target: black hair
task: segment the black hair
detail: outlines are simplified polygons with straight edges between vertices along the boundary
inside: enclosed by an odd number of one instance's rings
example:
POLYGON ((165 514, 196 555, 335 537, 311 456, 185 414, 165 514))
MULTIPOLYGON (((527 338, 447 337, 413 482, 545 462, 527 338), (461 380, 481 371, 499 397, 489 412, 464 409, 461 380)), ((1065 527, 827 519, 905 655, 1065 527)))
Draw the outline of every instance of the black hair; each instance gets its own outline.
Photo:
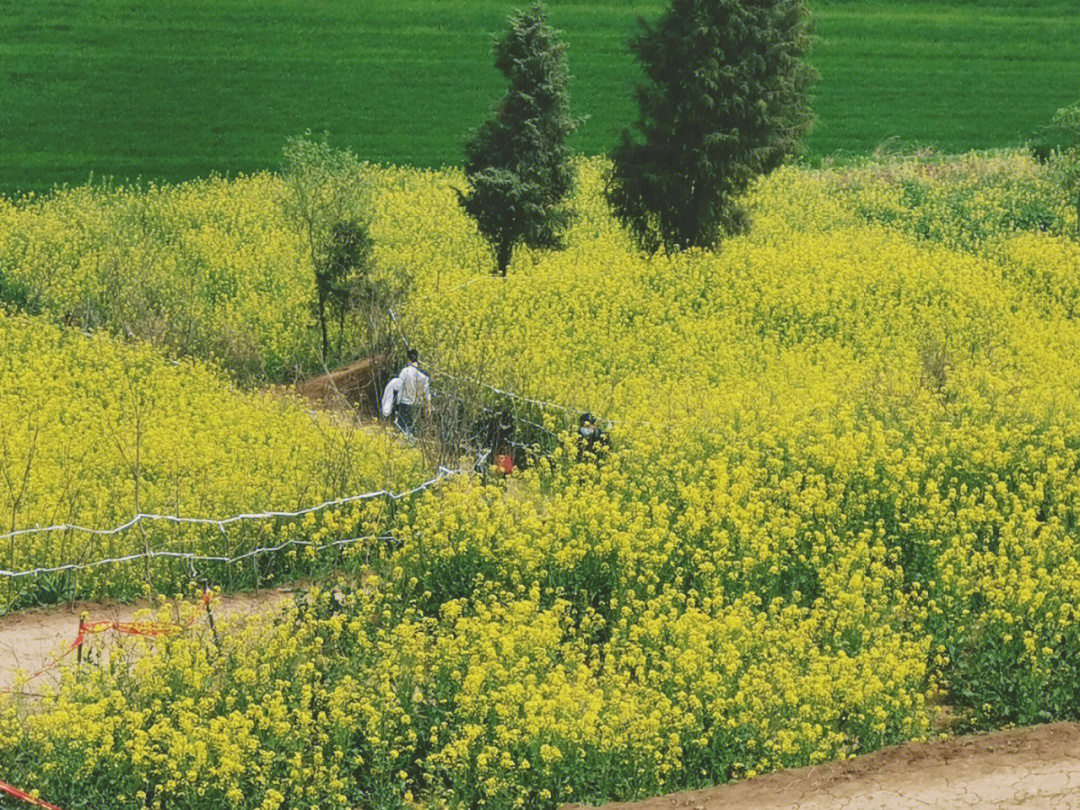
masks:
POLYGON ((409 349, 407 352, 408 362, 418 362, 419 356, 419 352, 415 349, 409 349))
POLYGON ((595 416, 588 412, 584 412, 581 416, 579 420, 579 425, 583 426, 587 423, 594 423, 597 421, 595 416))

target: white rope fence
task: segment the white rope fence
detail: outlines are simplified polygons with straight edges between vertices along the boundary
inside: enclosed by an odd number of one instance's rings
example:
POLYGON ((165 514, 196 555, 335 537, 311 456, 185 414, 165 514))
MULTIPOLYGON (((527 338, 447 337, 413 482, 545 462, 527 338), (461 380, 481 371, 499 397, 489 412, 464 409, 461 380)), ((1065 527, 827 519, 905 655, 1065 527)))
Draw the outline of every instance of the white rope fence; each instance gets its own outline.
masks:
MULTIPOLYGON (((440 467, 438 475, 408 490, 397 492, 379 490, 330 500, 295 511, 269 511, 257 513, 244 513, 223 518, 201 518, 141 513, 121 525, 107 529, 95 529, 72 524, 64 524, 23 529, 0 535, 0 541, 33 534, 68 531, 100 536, 114 535, 127 531, 144 521, 159 521, 182 525, 216 526, 224 535, 226 526, 240 522, 284 518, 297 518, 338 506, 379 498, 395 501, 401 500, 430 489, 449 478, 461 475, 464 471, 440 467)), ((149 551, 85 563, 74 563, 52 567, 42 567, 17 571, 0 569, 0 577, 9 579, 93 568, 118 563, 157 558, 170 558, 186 560, 190 562, 211 562, 232 564, 264 554, 281 551, 291 546, 312 547, 317 551, 336 546, 343 546, 366 540, 393 540, 392 535, 349 538, 320 545, 310 541, 291 540, 277 546, 256 548, 235 557, 214 556, 175 551, 149 551)))
MULTIPOLYGON (((162 521, 180 524, 208 525, 222 527, 237 522, 276 518, 300 517, 332 507, 383 497, 392 500, 399 500, 428 489, 451 475, 458 475, 460 471, 441 468, 439 475, 409 490, 395 493, 384 489, 326 501, 320 504, 295 511, 269 511, 257 513, 243 513, 220 519, 186 517, 145 513, 138 514, 124 524, 108 529, 94 529, 73 524, 60 524, 44 527, 35 527, 18 530, 0 535, 0 541, 26 535, 62 531, 69 531, 106 536, 121 533, 144 521, 162 521)), ((0 569, 0 575, 7 573, 0 569)))
POLYGON ((497 394, 522 403, 559 411, 565 413, 572 413, 573 409, 559 404, 537 399, 533 399, 508 391, 504 390, 478 380, 465 380, 443 371, 436 370, 432 372, 433 375, 483 388, 497 394))
POLYGON ((292 546, 313 548, 316 553, 332 547, 342 547, 365 541, 391 541, 398 539, 393 535, 369 535, 319 544, 309 541, 291 540, 277 546, 257 548, 235 557, 201 555, 185 552, 161 551, 151 551, 120 557, 98 560, 88 563, 75 563, 54 567, 12 571, 0 570, 0 576, 12 579, 24 577, 90 569, 113 564, 149 559, 163 558, 180 559, 190 563, 209 562, 230 565, 267 553, 276 553, 292 546))

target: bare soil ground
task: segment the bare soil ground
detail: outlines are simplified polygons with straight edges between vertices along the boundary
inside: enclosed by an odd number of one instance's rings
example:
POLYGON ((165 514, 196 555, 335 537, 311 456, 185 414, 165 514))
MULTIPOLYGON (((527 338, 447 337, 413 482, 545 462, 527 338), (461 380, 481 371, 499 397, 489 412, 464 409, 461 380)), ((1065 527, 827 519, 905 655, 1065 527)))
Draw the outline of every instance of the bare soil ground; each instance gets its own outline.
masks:
MULTIPOLYGON (((146 602, 127 604, 104 602, 78 602, 71 605, 23 611, 0 618, 0 691, 8 689, 13 685, 20 670, 26 674, 32 674, 51 663, 68 648, 77 636, 80 616, 84 611, 88 613, 90 621, 106 620, 129 622, 151 605, 146 602)), ((292 596, 290 590, 261 590, 258 594, 246 593, 215 599, 212 608, 215 618, 223 620, 268 611, 292 596)), ((102 636, 109 643, 116 642, 116 633, 108 632, 102 636)), ((96 646, 102 643, 95 638, 91 643, 96 646)), ((53 673, 47 673, 43 678, 49 679, 53 673)))
MULTIPOLYGON (((721 787, 669 795, 639 802, 604 805, 603 810, 910 810, 971 808, 1041 810, 1072 810, 1080 807, 1080 724, 1063 723, 925 743, 909 743, 850 760, 780 772, 721 787)), ((582 808, 577 805, 562 809, 582 808)))
POLYGON ((381 375, 387 378, 391 376, 388 356, 378 355, 361 359, 299 383, 295 389, 298 394, 314 403, 330 408, 349 406, 356 408, 364 415, 374 415, 378 413, 381 392, 376 385, 381 375))
MULTIPOLYGON (((906 810, 974 808, 1040 810, 1080 810, 1080 724, 1065 723, 924 743, 909 743, 850 760, 780 772, 716 788, 685 792, 636 802, 604 805, 603 810, 906 810)), ((26 611, 0 618, 0 690, 11 687, 19 670, 35 673, 67 648, 77 633, 80 613, 87 610, 92 620, 131 621, 147 604, 124 605, 95 602, 42 610, 26 611)), ((266 590, 256 594, 241 594, 214 601, 214 616, 223 620, 271 610, 292 596, 289 590, 266 590)), ((563 810, 585 810, 579 804, 563 810)))

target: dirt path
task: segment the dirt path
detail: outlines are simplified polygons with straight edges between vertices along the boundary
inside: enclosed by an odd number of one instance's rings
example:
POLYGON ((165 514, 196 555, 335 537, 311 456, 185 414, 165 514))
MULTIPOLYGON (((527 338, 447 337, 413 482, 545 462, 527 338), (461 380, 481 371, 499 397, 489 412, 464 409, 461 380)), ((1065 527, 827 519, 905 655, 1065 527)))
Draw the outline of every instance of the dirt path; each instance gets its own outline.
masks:
MULTIPOLYGON (((148 607, 146 602, 125 605, 105 602, 78 602, 71 606, 63 606, 46 609, 24 611, 0 618, 0 690, 10 688, 20 670, 31 674, 50 663, 71 644, 77 635, 80 615, 84 611, 88 612, 91 620, 131 621, 137 612, 148 607)), ((238 594, 214 600, 213 609, 215 618, 249 615, 271 609, 292 596, 292 590, 263 590, 258 594, 238 594)))
POLYGON ((387 381, 394 374, 390 369, 388 355, 382 354, 376 356, 364 358, 298 383, 295 388, 297 394, 326 408, 356 408, 362 416, 375 417, 378 413, 381 390, 377 385, 378 380, 387 381))
MULTIPOLYGON (((1057 724, 922 744, 911 743, 847 761, 776 773, 736 784, 660 797, 639 802, 604 805, 603 810, 893 810, 983 808, 994 810, 1080 810, 1080 724, 1057 724)), ((128 621, 145 605, 120 605, 95 602, 45 610, 28 611, 0 618, 0 690, 11 686, 19 669, 32 673, 54 659, 74 638, 82 611, 87 610, 93 619, 128 621)), ((291 590, 270 590, 255 594, 240 594, 217 601, 214 609, 216 617, 242 616, 269 610, 292 596, 291 590)))
POLYGON ((921 744, 911 743, 847 761, 781 772, 722 787, 670 795, 638 802, 605 805, 603 810, 910 810, 974 808, 997 810, 1074 810, 1080 807, 1080 724, 1055 724, 921 744))

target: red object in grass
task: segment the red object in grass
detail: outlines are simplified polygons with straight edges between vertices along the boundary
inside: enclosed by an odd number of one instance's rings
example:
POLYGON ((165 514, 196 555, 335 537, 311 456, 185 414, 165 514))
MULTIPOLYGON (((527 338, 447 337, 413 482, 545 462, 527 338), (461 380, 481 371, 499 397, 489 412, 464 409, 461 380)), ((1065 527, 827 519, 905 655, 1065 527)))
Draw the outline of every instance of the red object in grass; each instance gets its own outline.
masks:
POLYGON ((46 808, 46 810, 61 810, 60 808, 41 799, 37 799, 29 794, 3 782, 0 782, 0 793, 4 793, 28 803, 34 806, 46 808))
POLYGON ((514 464, 511 455, 501 454, 495 457, 495 467, 497 471, 505 475, 510 475, 514 469, 514 464))

